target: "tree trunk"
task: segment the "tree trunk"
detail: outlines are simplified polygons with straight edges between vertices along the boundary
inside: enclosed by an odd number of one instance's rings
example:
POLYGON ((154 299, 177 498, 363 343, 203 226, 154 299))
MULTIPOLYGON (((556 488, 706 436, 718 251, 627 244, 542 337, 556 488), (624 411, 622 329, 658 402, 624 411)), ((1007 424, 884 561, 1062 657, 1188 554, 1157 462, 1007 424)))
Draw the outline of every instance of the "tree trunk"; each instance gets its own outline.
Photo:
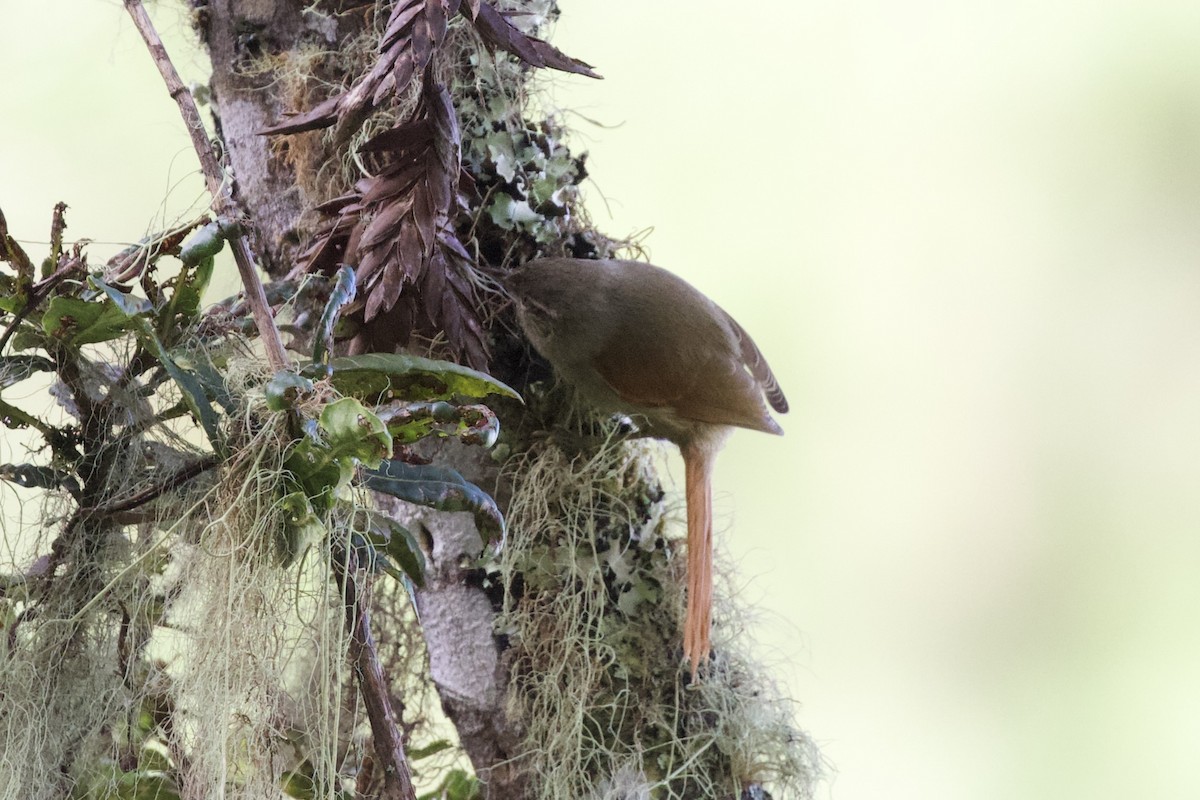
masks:
MULTIPOLYGON (((288 137, 269 137, 258 134, 306 98, 279 76, 283 65, 305 62, 303 48, 316 46, 336 51, 362 32, 367 17, 360 4, 342 2, 345 12, 336 16, 302 13, 311 3, 307 0, 215 0, 210 3, 198 2, 200 33, 212 59, 212 109, 236 182, 235 193, 252 222, 255 241, 267 272, 277 276, 288 273, 313 229, 304 225, 303 214, 329 198, 310 191, 322 165, 340 158, 319 132, 298 134, 305 140, 302 147, 288 137)), ((526 795, 522 773, 511 763, 519 740, 517 728, 505 714, 506 673, 493 631, 495 608, 485 592, 468 581, 460 563, 479 556, 481 544, 470 514, 423 514, 421 522, 433 535, 428 584, 417 596, 432 674, 447 714, 454 723, 467 754, 493 797, 518 798, 526 795)), ((496 463, 464 448, 456 452, 455 464, 468 480, 484 487, 497 485, 496 463)), ((351 77, 326 68, 319 78, 340 81, 351 77)), ((408 519, 415 511, 392 502, 396 516, 408 519)))
MULTIPOLYGON (((304 233, 301 217, 317 203, 300 188, 306 172, 310 174, 334 153, 315 147, 298 154, 292 143, 259 134, 301 98, 284 92, 298 89, 287 81, 287 69, 297 69, 307 49, 320 47, 336 52, 353 37, 362 32, 365 14, 351 11, 335 17, 303 12, 313 4, 304 0, 192 0, 200 35, 208 50, 213 68, 210 86, 218 137, 224 146, 235 185, 235 195, 253 221, 253 238, 264 270, 275 277, 286 273, 294 264, 304 233)), ((327 68, 323 74, 311 76, 335 81, 345 77, 327 68)))
MULTIPOLYGON (((793 727, 789 702, 777 696, 751 659, 727 647, 742 621, 718 604, 717 621, 725 623, 702 685, 691 685, 680 660, 682 604, 677 546, 663 536, 664 496, 645 458, 605 434, 598 445, 572 433, 563 447, 536 433, 579 418, 568 397, 545 389, 549 373, 512 334, 503 314, 479 312, 477 318, 490 320, 491 372, 526 393, 527 406, 498 407, 516 467, 504 470, 481 448, 441 447, 424 455, 456 468, 510 510, 510 540, 500 560, 480 561, 482 543, 468 514, 420 514, 393 502, 391 512, 414 530, 430 533, 428 581, 416 595, 430 672, 443 705, 489 797, 765 797, 765 779, 797 796, 811 796, 818 763, 807 737, 793 727)), ((371 69, 378 55, 359 35, 383 22, 373 18, 375 3, 310 4, 309 0, 193 0, 213 64, 213 112, 266 270, 277 277, 290 271, 320 221, 304 214, 352 187, 329 166, 345 162, 347 147, 322 130, 272 137, 258 135, 289 112, 309 110, 371 69), (317 59, 317 49, 340 55, 317 59)), ((489 119, 485 110, 525 95, 525 69, 477 45, 488 23, 501 32, 490 42, 523 60, 578 72, 587 69, 540 41, 504 33, 512 26, 486 2, 460 4, 487 19, 481 31, 455 41, 475 46, 472 65, 430 60, 419 105, 434 121, 445 172, 458 184, 458 164, 445 165, 461 131, 462 163, 477 183, 467 211, 451 210, 451 230, 474 256, 496 268, 537 255, 610 256, 617 245, 584 224, 573 206, 585 170, 561 143, 562 132, 552 120, 525 120, 518 108, 504 121, 489 119), (445 74, 465 78, 439 97, 427 82, 445 74), (436 117, 440 101, 453 104, 450 120, 436 117), (472 73, 494 57, 488 81, 472 73), (541 169, 535 180, 520 172, 530 163, 541 169)), ((398 303, 383 327, 437 317, 430 309, 398 303)), ((546 12, 549 0, 528 0, 546 12)))

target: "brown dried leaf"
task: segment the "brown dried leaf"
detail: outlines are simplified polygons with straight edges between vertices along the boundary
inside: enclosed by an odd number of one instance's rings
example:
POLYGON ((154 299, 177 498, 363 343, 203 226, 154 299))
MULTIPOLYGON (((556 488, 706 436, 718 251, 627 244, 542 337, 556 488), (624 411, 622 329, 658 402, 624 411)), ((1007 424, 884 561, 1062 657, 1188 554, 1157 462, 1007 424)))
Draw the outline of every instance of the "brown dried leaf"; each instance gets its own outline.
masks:
MULTIPOLYGON (((375 107, 383 105, 386 100, 394 94, 395 84, 395 77, 394 72, 388 69, 382 80, 378 84, 372 97, 372 102, 375 107)), ((397 53, 395 57, 387 59, 386 63, 390 65, 399 57, 397 53)))
POLYGON ((364 203, 368 205, 376 204, 398 196, 410 194, 418 180, 423 176, 424 172, 420 164, 406 166, 384 173, 374 180, 367 186, 363 196, 364 203))
POLYGON ((442 315, 439 325, 444 330, 448 340, 469 366, 480 369, 486 369, 488 360, 485 331, 477 313, 477 305, 472 288, 460 269, 449 267, 445 273, 448 290, 443 293, 443 304, 442 315))
POLYGON ((404 93, 416 72, 425 70, 435 49, 441 45, 445 37, 447 16, 446 0, 407 0, 395 6, 382 42, 380 49, 392 55, 393 61, 390 71, 394 78, 395 84, 392 90, 395 95, 404 93))
POLYGON ((338 95, 327 99, 305 112, 297 113, 285 112, 283 121, 258 131, 259 135, 272 135, 291 134, 328 127, 337 121, 339 113, 338 106, 342 96, 338 95))
POLYGON ((9 234, 6 219, 0 210, 0 261, 5 261, 11 264, 18 274, 22 282, 28 285, 34 281, 35 273, 33 264, 28 255, 16 240, 9 234))
POLYGON ((445 0, 427 0, 427 7, 425 20, 426 28, 424 32, 428 37, 429 56, 426 56, 426 62, 432 54, 432 49, 441 43, 445 36, 447 29, 448 18, 445 0))
POLYGON ((525 34, 515 27, 489 3, 481 1, 476 15, 472 21, 482 38, 491 45, 511 53, 532 66, 546 67, 596 78, 602 77, 591 69, 591 65, 566 55, 545 41, 525 34))
POLYGON ((384 293, 379 291, 371 291, 367 298, 364 314, 364 320, 369 323, 377 316, 385 299, 384 293))
POLYGON ((414 279, 419 278, 427 263, 430 252, 423 242, 417 224, 410 223, 402 226, 397 242, 397 250, 398 260, 404 264, 406 275, 414 279))
POLYGON ((394 306, 400 295, 406 272, 402 253, 396 252, 397 248, 391 248, 389 254, 380 283, 374 289, 372 296, 381 296, 381 308, 386 311, 394 306))
POLYGON ((379 248, 374 250, 364 252, 360 251, 356 252, 358 264, 356 272, 356 276, 360 289, 360 294, 372 295, 377 284, 376 272, 386 265, 389 248, 379 248))
POLYGON ((395 240, 402 220, 411 211, 413 200, 409 196, 383 206, 365 227, 358 245, 360 249, 371 249, 388 240, 395 240))
POLYGON ((323 214, 344 213, 351 206, 359 202, 361 192, 342 195, 327 201, 315 207, 316 211, 323 214))
POLYGON ((63 249, 63 235, 67 227, 65 219, 65 213, 67 206, 66 202, 58 201, 53 208, 52 216, 50 240, 52 257, 56 259, 63 249))
POLYGON ((431 323, 436 326, 442 318, 443 314, 447 264, 443 249, 439 249, 431 259, 425 274, 421 289, 424 310, 431 323))
POLYGON ((427 80, 423 98, 428 109, 428 116, 432 133, 432 143, 442 170, 446 175, 448 180, 458 172, 461 161, 461 142, 457 116, 449 93, 444 87, 434 86, 427 80))
POLYGON ((420 245, 422 254, 431 253, 434 247, 436 234, 444 215, 444 209, 439 209, 435 203, 436 195, 431 184, 436 182, 436 174, 433 181, 427 180, 414 194, 413 213, 416 229, 420 237, 420 245))
POLYGON ((410 35, 410 27, 419 15, 426 12, 426 0, 407 0, 395 4, 386 29, 378 48, 380 52, 384 52, 402 39, 410 35))
POLYGON ((392 72, 392 77, 394 81, 394 86, 402 86, 407 87, 417 69, 417 58, 414 49, 410 46, 403 49, 395 61, 392 72))
POLYGON ((371 112, 388 98, 405 92, 414 75, 428 66, 436 49, 440 47, 445 37, 449 8, 459 6, 450 0, 403 0, 394 5, 379 46, 380 55, 373 67, 348 90, 321 102, 308 111, 292 115, 286 114, 279 123, 260 130, 259 134, 290 134, 337 125, 336 142, 346 142, 371 112))
POLYGON ((406 346, 410 341, 412 332, 416 329, 417 309, 417 297, 411 296, 402 297, 396 304, 391 315, 392 323, 392 330, 388 333, 394 333, 396 343, 400 346, 406 346))
POLYGON ((360 146, 359 153, 376 153, 393 151, 400 152, 424 147, 432 143, 434 132, 430 126, 422 120, 414 120, 394 127, 377 134, 360 146))
POLYGON ((179 227, 148 236, 135 245, 125 248, 106 262, 107 274, 111 280, 120 283, 128 282, 139 275, 152 261, 164 254, 177 254, 184 239, 195 229, 211 221, 209 216, 204 215, 179 227))
MULTIPOLYGON (((309 268, 333 269, 327 254, 337 253, 356 266, 365 325, 354 347, 386 347, 406 343, 414 330, 433 337, 444 330, 452 348, 465 362, 481 368, 487 363, 484 329, 474 309, 474 287, 465 276, 471 267, 471 257, 453 232, 451 221, 462 205, 460 186, 463 177, 459 123, 448 91, 437 83, 426 66, 420 102, 411 120, 374 137, 360 149, 385 165, 377 175, 359 180, 354 193, 329 204, 328 210, 339 213, 306 254, 309 268)), ((423 0, 424 15, 410 12, 400 17, 394 47, 404 46, 405 38, 432 43, 444 34, 438 9, 459 12, 460 0, 423 0)))

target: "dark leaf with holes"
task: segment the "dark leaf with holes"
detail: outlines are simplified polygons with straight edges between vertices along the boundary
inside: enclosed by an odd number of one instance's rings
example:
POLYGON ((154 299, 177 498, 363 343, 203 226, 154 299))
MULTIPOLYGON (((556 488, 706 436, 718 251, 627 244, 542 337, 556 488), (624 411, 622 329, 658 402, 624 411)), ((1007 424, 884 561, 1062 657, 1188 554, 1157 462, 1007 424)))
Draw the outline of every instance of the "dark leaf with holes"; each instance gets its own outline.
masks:
POLYGON ((391 495, 407 502, 444 511, 464 511, 473 513, 479 531, 489 540, 499 538, 503 541, 505 530, 504 520, 494 500, 485 492, 453 469, 428 465, 415 465, 393 460, 383 462, 378 470, 369 471, 366 481, 368 488, 391 495))
POLYGON ((35 355, 11 355, 7 356, 0 356, 0 389, 6 388, 22 381, 37 372, 46 371, 53 371, 55 367, 54 362, 44 357, 35 355))

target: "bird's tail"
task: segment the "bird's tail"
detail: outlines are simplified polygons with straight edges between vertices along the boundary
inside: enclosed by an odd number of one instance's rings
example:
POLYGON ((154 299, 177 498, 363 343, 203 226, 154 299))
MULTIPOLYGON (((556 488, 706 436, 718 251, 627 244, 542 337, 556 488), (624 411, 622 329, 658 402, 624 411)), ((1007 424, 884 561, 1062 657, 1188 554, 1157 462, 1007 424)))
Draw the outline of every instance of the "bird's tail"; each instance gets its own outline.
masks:
POLYGON ((690 662, 693 681, 695 680, 700 662, 709 655, 713 584, 713 533, 711 480, 714 450, 701 444, 683 448, 687 518, 687 607, 684 631, 684 655, 690 662))

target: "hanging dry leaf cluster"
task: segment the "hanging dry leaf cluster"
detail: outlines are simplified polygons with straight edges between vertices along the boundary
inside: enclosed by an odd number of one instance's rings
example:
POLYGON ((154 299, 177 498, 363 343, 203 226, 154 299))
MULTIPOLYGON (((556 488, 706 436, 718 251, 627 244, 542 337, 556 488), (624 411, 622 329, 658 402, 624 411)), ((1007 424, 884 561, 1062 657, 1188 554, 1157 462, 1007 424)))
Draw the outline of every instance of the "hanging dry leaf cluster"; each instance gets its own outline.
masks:
POLYGON ((379 44, 377 61, 352 87, 264 131, 269 134, 290 134, 334 126, 334 141, 346 143, 376 109, 402 104, 418 74, 421 82, 418 101, 410 116, 366 141, 359 152, 381 167, 355 184, 352 192, 324 203, 318 210, 330 216, 300 260, 299 270, 331 274, 342 262, 354 266, 358 280, 362 326, 351 348, 355 350, 377 350, 406 345, 413 333, 435 337, 443 332, 453 353, 474 367, 487 366, 486 340, 471 275, 472 259, 458 228, 479 189, 463 171, 459 120, 449 90, 439 79, 434 56, 446 43, 450 19, 461 14, 487 46, 514 54, 524 64, 598 77, 588 65, 566 55, 541 39, 523 32, 486 0, 407 0, 395 4, 379 44))

